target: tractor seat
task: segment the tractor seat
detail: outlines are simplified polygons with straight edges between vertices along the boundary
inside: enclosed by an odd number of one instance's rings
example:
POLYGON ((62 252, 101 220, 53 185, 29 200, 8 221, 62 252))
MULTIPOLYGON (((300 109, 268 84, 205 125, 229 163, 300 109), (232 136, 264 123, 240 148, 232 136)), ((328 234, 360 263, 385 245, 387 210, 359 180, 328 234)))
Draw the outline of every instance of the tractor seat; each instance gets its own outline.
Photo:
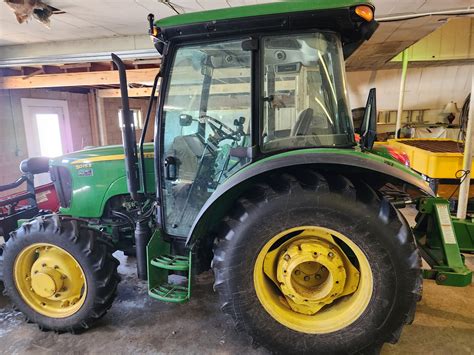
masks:
POLYGON ((33 157, 23 160, 20 164, 20 171, 24 173, 37 174, 45 173, 49 171, 49 158, 47 157, 33 157))
POLYGON ((290 135, 293 136, 302 136, 307 135, 313 120, 313 109, 309 108, 300 112, 300 113, 294 126, 291 131, 290 135))

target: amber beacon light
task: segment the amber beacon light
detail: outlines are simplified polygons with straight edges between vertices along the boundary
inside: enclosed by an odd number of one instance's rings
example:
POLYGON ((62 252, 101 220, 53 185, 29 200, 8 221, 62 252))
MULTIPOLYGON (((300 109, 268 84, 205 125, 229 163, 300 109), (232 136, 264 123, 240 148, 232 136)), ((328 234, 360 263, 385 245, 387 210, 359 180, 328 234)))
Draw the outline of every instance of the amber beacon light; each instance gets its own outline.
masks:
POLYGON ((362 18, 369 22, 373 20, 374 17, 373 10, 370 6, 362 5, 361 6, 357 6, 355 9, 355 13, 362 18))

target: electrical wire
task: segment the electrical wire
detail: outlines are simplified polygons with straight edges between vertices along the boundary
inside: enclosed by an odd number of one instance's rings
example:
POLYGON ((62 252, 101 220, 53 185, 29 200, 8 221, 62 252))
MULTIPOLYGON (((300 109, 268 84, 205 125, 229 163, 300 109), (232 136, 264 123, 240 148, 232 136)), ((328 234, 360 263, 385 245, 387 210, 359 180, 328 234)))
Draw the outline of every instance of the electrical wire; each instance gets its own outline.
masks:
POLYGON ((131 225, 133 229, 135 225, 135 220, 134 222, 133 218, 126 214, 118 211, 111 211, 114 216, 124 219, 129 222, 130 226, 131 225))
POLYGON ((422 13, 404 14, 406 15, 391 16, 376 18, 377 22, 390 22, 401 21, 425 17, 436 16, 456 16, 471 15, 474 13, 474 9, 469 7, 464 9, 445 10, 430 12, 422 13))
POLYGON ((172 9, 175 13, 179 15, 180 14, 173 4, 168 0, 159 0, 159 2, 167 6, 172 9))
POLYGON ((455 189, 448 198, 449 201, 455 194, 458 190, 461 185, 466 179, 469 175, 470 174, 470 170, 466 170, 460 169, 455 174, 456 179, 460 179, 460 181, 457 185, 455 189))
POLYGON ((199 7, 201 7, 202 10, 206 10, 206 8, 198 1, 200 0, 195 0, 199 7))
POLYGON ((15 141, 15 155, 18 156, 19 156, 20 150, 18 142, 18 138, 16 126, 15 121, 15 117, 13 107, 13 102, 12 97, 11 90, 8 90, 9 96, 10 107, 11 115, 13 130, 15 141))

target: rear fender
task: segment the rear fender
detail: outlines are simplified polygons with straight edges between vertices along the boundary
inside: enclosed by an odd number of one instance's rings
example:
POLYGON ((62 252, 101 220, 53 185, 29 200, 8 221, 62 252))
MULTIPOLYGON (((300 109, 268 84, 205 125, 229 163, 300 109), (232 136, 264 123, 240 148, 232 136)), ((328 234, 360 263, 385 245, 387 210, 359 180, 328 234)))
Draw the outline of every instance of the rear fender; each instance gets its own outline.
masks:
POLYGON ((288 152, 259 161, 241 170, 218 187, 201 209, 188 235, 186 244, 192 247, 196 241, 203 236, 224 217, 233 203, 252 183, 266 175, 286 167, 307 166, 344 173, 357 174, 374 181, 380 182, 382 185, 389 182, 398 185, 410 185, 419 197, 423 195, 434 196, 432 189, 417 173, 392 160, 371 154, 354 151, 330 149, 333 152, 309 153, 298 151, 288 152))

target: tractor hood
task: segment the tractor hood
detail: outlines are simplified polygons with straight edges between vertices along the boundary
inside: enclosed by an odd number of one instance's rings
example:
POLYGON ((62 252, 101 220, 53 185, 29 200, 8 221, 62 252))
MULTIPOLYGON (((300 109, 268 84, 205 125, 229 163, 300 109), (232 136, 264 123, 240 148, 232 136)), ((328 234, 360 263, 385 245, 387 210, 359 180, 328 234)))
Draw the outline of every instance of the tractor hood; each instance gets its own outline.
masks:
MULTIPOLYGON (((120 145, 113 145, 82 150, 51 159, 49 163, 50 174, 56 188, 60 202, 60 211, 64 214, 87 218, 98 218, 103 215, 105 207, 110 200, 118 196, 128 196, 128 192, 124 158, 124 148, 120 145)), ((153 195, 156 190, 155 185, 153 143, 146 143, 144 147, 144 151, 147 191, 153 195)))
MULTIPOLYGON (((50 165, 59 165, 70 164, 74 165, 84 163, 90 163, 102 161, 124 160, 124 150, 122 145, 109 145, 111 146, 96 147, 85 149, 54 158, 50 160, 50 165)), ((153 143, 145 143, 144 146, 145 157, 153 157, 153 147, 153 143), (148 155, 152 154, 151 156, 148 155)))

